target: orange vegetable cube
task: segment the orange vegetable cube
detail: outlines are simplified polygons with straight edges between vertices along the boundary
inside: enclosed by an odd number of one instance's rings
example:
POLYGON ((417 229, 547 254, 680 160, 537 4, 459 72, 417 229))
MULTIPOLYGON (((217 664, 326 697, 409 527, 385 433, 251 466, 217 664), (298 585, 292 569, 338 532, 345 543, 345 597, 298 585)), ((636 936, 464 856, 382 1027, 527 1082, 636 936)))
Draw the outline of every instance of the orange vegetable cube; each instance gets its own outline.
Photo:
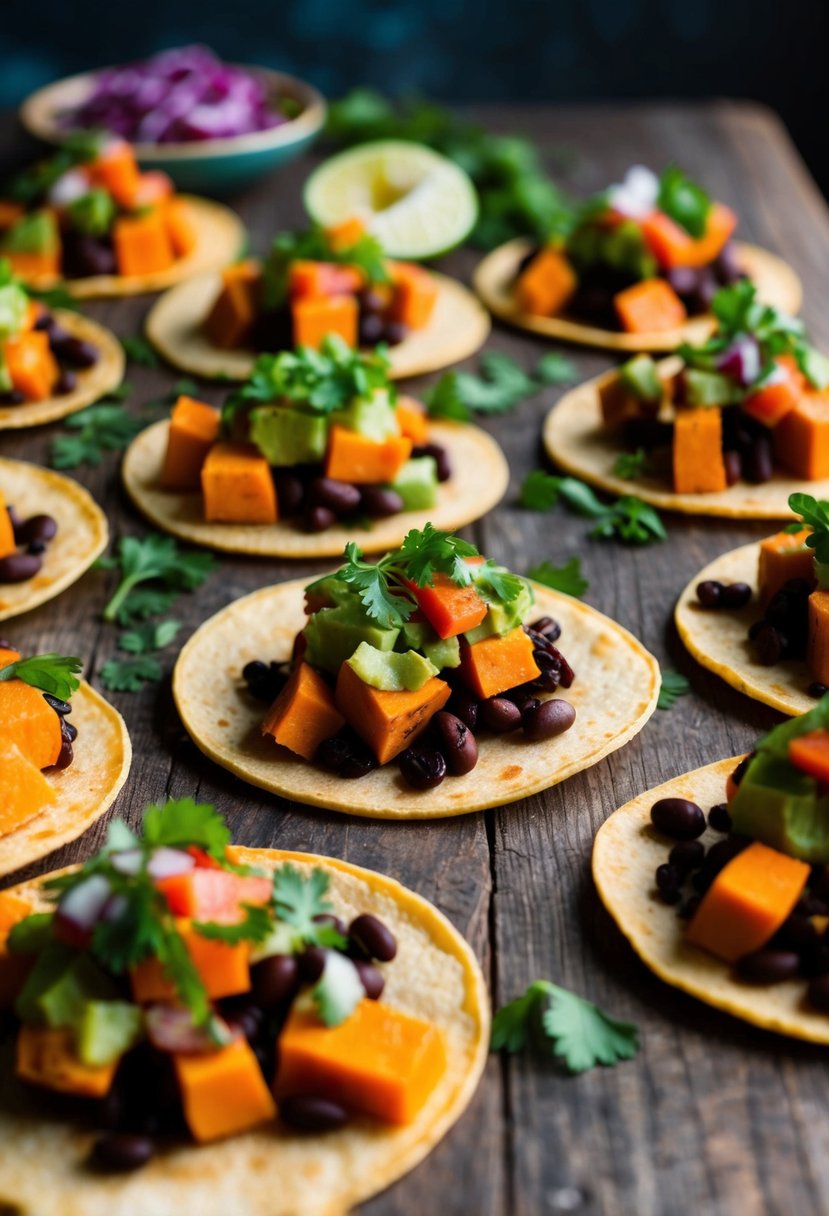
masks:
POLYGON ((829 591, 817 589, 809 596, 808 607, 807 652, 806 659, 807 669, 812 680, 823 683, 829 683, 829 591))
POLYGON ((431 318, 438 296, 438 286, 433 277, 422 266, 405 262, 392 262, 390 266, 393 288, 391 304, 391 314, 393 318, 411 329, 420 329, 426 326, 431 318))
POLYGON ((39 768, 25 756, 17 744, 5 738, 0 738, 0 836, 8 834, 27 822, 56 801, 55 791, 39 768))
POLYGON ((50 349, 48 334, 44 331, 29 330, 21 333, 3 343, 3 352, 7 369, 14 388, 23 393, 27 401, 41 401, 50 397, 60 374, 57 362, 50 349))
POLYGON ((167 270, 176 260, 162 209, 157 207, 146 214, 117 218, 113 228, 113 240, 118 271, 123 276, 142 276, 167 270))
POLYGON ((358 267, 330 262, 299 259, 291 264, 289 272, 289 294, 292 300, 348 295, 352 295, 361 289, 364 284, 364 276, 358 267))
POLYGON ((665 279, 651 278, 637 283, 614 295, 614 306, 622 328, 626 333, 645 334, 666 332, 684 324, 687 319, 687 310, 678 295, 665 279))
POLYGON ((795 533, 784 531, 764 539, 760 545, 758 568, 758 587, 761 604, 765 606, 785 583, 791 579, 801 579, 814 582, 814 551, 806 546, 805 542, 812 530, 805 528, 795 533))
POLYGON ((192 1134, 198 1142, 207 1142, 239 1133, 275 1118, 276 1108, 273 1097, 263 1076, 254 1052, 245 1039, 239 1038, 229 1045, 214 1052, 189 1055, 175 1054, 173 1060, 186 1120, 192 1134))
POLYGON ((196 246, 198 239, 190 208, 186 200, 174 197, 167 200, 163 207, 163 216, 174 253, 178 257, 184 257, 190 254, 196 246))
MULTIPOLYGON (((232 945, 225 942, 204 937, 195 930, 188 919, 178 918, 176 924, 191 958, 210 998, 215 999, 241 994, 250 991, 249 944, 244 942, 232 945)), ((133 999, 138 1003, 169 1002, 175 1000, 175 988, 158 959, 150 957, 130 969, 130 977, 133 999)))
POLYGON ((325 229, 325 235, 332 252, 340 253, 354 246, 365 233, 366 229, 362 220, 357 217, 353 217, 325 229))
POLYGON ((337 708, 333 692, 320 674, 308 664, 301 661, 268 711, 262 724, 262 733, 306 760, 312 760, 320 743, 336 734, 346 721, 337 708))
POLYGON ((381 441, 373 440, 339 425, 333 425, 330 430, 326 462, 326 477, 347 481, 353 484, 373 484, 393 481, 411 454, 412 440, 404 436, 391 436, 381 441))
POLYGON ((386 691, 374 688, 363 682, 347 662, 340 667, 335 694, 336 704, 342 715, 355 731, 371 748, 380 764, 385 764, 411 744, 426 728, 432 717, 444 706, 450 695, 449 684, 433 676, 417 691, 386 691))
POLYGON ((641 229, 649 248, 663 268, 685 267, 702 268, 716 259, 730 238, 737 224, 737 217, 727 206, 714 202, 708 212, 705 231, 701 237, 695 238, 665 213, 658 210, 639 222, 641 229))
POLYGON ((211 344, 221 349, 230 349, 243 346, 250 340, 259 309, 262 276, 260 265, 252 259, 229 266, 222 273, 222 287, 203 324, 204 332, 211 344))
POLYGON ((5 667, 18 660, 22 657, 20 652, 12 649, 0 648, 0 668, 5 667))
POLYGON ((11 227, 24 217, 25 213, 25 208, 20 204, 10 200, 0 199, 0 231, 11 227))
POLYGON ((159 170, 150 170, 141 173, 132 206, 137 209, 147 206, 152 206, 160 202, 170 199, 174 192, 173 182, 169 175, 159 170))
POLYGON ((578 281, 574 270, 563 252, 552 247, 546 247, 540 251, 518 277, 515 287, 516 302, 521 310, 532 315, 549 316, 562 311, 575 291, 578 281))
POLYGON ((96 1067, 89 1067, 81 1063, 74 1051, 72 1030, 39 1028, 23 1024, 18 1033, 16 1048, 16 1074, 25 1081, 48 1089, 90 1098, 103 1098, 110 1090, 118 1064, 117 1060, 107 1065, 96 1067))
POLYGON ((356 347, 358 335, 359 305, 353 294, 302 297, 293 300, 291 306, 294 345, 316 349, 320 348, 325 337, 330 334, 338 334, 348 346, 356 347))
POLYGON ((162 487, 169 490, 196 491, 200 488, 201 471, 210 449, 218 438, 220 427, 220 412, 211 406, 186 396, 179 396, 172 410, 166 451, 160 479, 162 487))
POLYGON ((771 433, 775 460, 797 476, 807 480, 821 480, 829 478, 829 391, 813 392, 802 393, 797 403, 783 418, 771 433))
POLYGON ((264 904, 269 901, 272 891, 272 880, 265 876, 236 874, 221 868, 210 858, 211 864, 204 867, 199 861, 196 870, 156 881, 155 886, 161 891, 174 915, 199 921, 219 921, 223 923, 236 923, 244 918, 244 904, 264 904))
POLYGON ((17 545, 14 538, 14 532, 12 523, 2 491, 0 491, 0 559, 13 554, 17 552, 17 545))
POLYGON ((722 414, 718 407, 680 408, 676 414, 673 438, 673 477, 675 493, 692 494, 723 491, 728 486, 722 448, 722 414))
POLYGON ((12 679, 0 683, 0 738, 6 743, 14 743, 23 755, 39 770, 55 765, 61 749, 61 735, 60 718, 45 700, 42 692, 20 680, 12 679))
POLYGON ((461 660, 460 673, 463 679, 476 695, 483 699, 487 699, 509 689, 537 678, 540 672, 533 656, 533 643, 522 627, 519 626, 503 636, 494 635, 470 645, 465 639, 461 639, 461 660))
POLYGON ((406 396, 398 397, 395 413, 401 434, 411 440, 415 447, 428 443, 429 424, 428 415, 422 404, 414 398, 406 396))
POLYGON ((458 586, 445 574, 436 573, 431 586, 418 587, 410 584, 423 614, 441 639, 445 639, 459 635, 475 628, 484 620, 489 608, 474 585, 458 586))
POLYGON ((775 427, 796 406, 802 395, 804 387, 804 377, 793 361, 783 357, 775 360, 782 378, 764 386, 743 400, 742 409, 756 420, 769 427, 775 427))
POLYGON ((130 208, 137 205, 142 185, 142 177, 136 161, 132 146, 125 141, 118 140, 111 143, 103 149, 98 158, 88 166, 90 177, 94 183, 104 187, 121 207, 130 208))
POLYGON ((219 442, 211 447, 201 471, 201 482, 204 501, 205 519, 209 522, 224 522, 250 524, 274 524, 278 518, 276 494, 269 465, 254 445, 243 443, 219 442))
POLYGON ((426 1103, 446 1069, 446 1051, 442 1033, 437 1026, 391 1008, 378 1001, 364 1000, 345 1021, 334 1027, 325 1027, 312 1011, 292 1011, 279 1038, 279 1062, 275 1086, 278 1098, 305 1094, 322 1095, 352 1110, 396 1125, 410 1124, 426 1103))
POLYGON ((755 841, 729 862, 716 876, 687 927, 686 939, 726 962, 732 963, 764 946, 788 917, 798 900, 810 875, 810 866, 755 841))

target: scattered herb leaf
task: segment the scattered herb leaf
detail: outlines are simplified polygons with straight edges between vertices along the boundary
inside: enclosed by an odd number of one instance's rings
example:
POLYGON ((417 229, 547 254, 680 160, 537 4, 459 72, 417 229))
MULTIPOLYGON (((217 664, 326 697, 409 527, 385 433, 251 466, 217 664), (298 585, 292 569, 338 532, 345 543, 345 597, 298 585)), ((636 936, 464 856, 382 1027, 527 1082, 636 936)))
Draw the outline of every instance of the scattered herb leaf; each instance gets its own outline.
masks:
POLYGON ((158 622, 149 622, 121 634, 118 644, 120 649, 126 652, 134 654, 143 654, 163 649, 174 641, 181 627, 181 622, 173 619, 168 619, 158 622))
POLYGON ((480 359, 481 377, 462 371, 446 372, 424 396, 431 417, 468 422, 474 413, 493 415, 509 412, 521 402, 538 393, 545 385, 563 383, 575 377, 575 368, 562 356, 554 352, 542 357, 533 376, 527 373, 510 357, 499 352, 485 352, 480 359))
POLYGON ((139 365, 154 368, 159 366, 159 359, 153 347, 145 337, 140 335, 122 337, 121 343, 129 361, 139 365))
POLYGON ((123 692, 139 692, 145 683, 158 682, 162 679, 163 669, 159 661, 151 656, 140 655, 129 659, 112 658, 106 661, 99 670, 99 678, 103 687, 110 691, 123 692))
POLYGON ((576 367, 570 359, 556 351, 551 351, 540 357, 535 372, 535 378, 543 384, 552 385, 571 383, 577 378, 578 372, 576 367))
POLYGON ((229 945, 235 945, 244 942, 259 944, 266 940, 272 929, 272 917, 269 907, 247 904, 243 905, 246 915, 241 921, 231 924, 212 922, 193 922, 193 929, 202 936, 211 940, 221 941, 229 945))
POLYGON ((661 710, 668 710, 672 708, 679 697, 687 695, 690 691, 690 684, 686 677, 672 670, 663 670, 661 674, 661 684, 656 707, 661 710))
POLYGON ((156 533, 151 533, 142 538, 132 536, 121 538, 115 555, 98 561, 97 565, 102 568, 118 570, 120 575, 118 586, 102 614, 104 620, 125 622, 124 611, 134 590, 143 582, 161 582, 163 591, 192 591, 200 585, 215 567, 215 559, 210 553, 181 549, 172 538, 156 533))
POLYGON ((611 540, 617 539, 627 544, 644 545, 664 540, 667 534, 658 512, 648 504, 633 496, 625 495, 607 504, 603 503, 587 484, 569 476, 558 476, 535 469, 526 477, 521 489, 520 502, 524 508, 545 511, 561 501, 573 512, 596 521, 589 534, 592 539, 611 540))
POLYGON ((560 567, 556 567, 548 560, 544 560, 527 570, 526 577, 553 589, 575 597, 581 597, 588 589, 589 583, 582 575, 580 560, 576 555, 560 567))

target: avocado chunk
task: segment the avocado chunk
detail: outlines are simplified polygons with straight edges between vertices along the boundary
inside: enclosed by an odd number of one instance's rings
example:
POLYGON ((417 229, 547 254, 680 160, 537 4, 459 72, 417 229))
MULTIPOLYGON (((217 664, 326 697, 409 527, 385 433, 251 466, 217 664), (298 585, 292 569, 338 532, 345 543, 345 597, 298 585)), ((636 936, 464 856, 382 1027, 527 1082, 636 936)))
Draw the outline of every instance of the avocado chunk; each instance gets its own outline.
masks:
MULTIPOLYGON (((0 339, 4 340, 13 337, 21 330, 28 310, 28 298, 24 290, 19 285, 8 283, 0 288, 0 339)), ((5 369, 5 358, 2 363, 5 369)))
POLYGON ((458 636, 442 640, 426 622, 408 621, 404 625, 401 632, 401 639, 407 648, 419 651, 440 670, 444 668, 455 668, 460 666, 460 648, 458 636))
POLYGON ((12 390, 13 384, 9 371, 5 357, 0 350, 0 392, 8 392, 12 390))
POLYGON ((400 652, 378 650, 363 641, 348 660, 348 664, 363 683, 382 691, 418 691, 430 679, 438 674, 438 668, 415 650, 400 652))
POLYGON ((751 837, 792 857, 811 863, 829 863, 829 796, 818 797, 816 780, 799 771, 785 759, 761 753, 750 764, 729 806, 734 832, 751 837))
POLYGON ((697 408, 728 405, 738 402, 742 395, 739 386, 728 377, 713 371, 707 371, 695 368, 686 368, 682 373, 684 384, 686 405, 697 408))
POLYGON ((336 411, 330 415, 330 425, 339 425, 378 442, 399 434, 399 427, 394 409, 387 390, 378 389, 369 398, 357 397, 345 409, 336 411))
POLYGON ((490 603, 486 615, 479 626, 463 634, 470 645, 495 635, 502 636, 520 625, 532 607, 534 600, 532 589, 529 584, 525 583, 520 594, 515 600, 505 604, 497 602, 490 603))
POLYGON ((639 354, 622 365, 618 374, 621 386, 635 396, 637 400, 645 403, 660 402, 663 395, 663 385, 658 373, 654 360, 647 354, 639 354))
POLYGON ((399 628, 384 629, 367 617, 360 602, 345 602, 335 607, 322 609, 309 618, 304 631, 307 647, 304 658, 311 665, 336 674, 343 662, 350 658, 361 644, 365 643, 379 652, 387 652, 393 649, 400 632, 399 628))
POLYGON ((285 467, 306 463, 317 463, 323 460, 327 445, 328 425, 325 417, 309 414, 284 406, 262 406, 252 410, 250 417, 250 438, 271 466, 285 467))
POLYGON ((83 1005, 75 1026, 75 1050, 82 1063, 90 1068, 103 1067, 118 1059, 138 1041, 142 1034, 142 1013, 138 1006, 126 1002, 114 1000, 90 1000, 83 1005))
POLYGON ((23 216, 4 235, 2 241, 2 249, 19 253, 40 254, 49 253, 57 248, 59 239, 56 221, 49 211, 39 211, 23 216))
POLYGON ((638 225, 630 220, 609 229, 593 222, 586 222, 568 238, 566 249, 568 256, 580 273, 599 265, 611 267, 633 281, 653 277, 657 270, 656 260, 650 252, 638 225))
POLYGON ((77 1025, 84 1006, 89 1000, 114 998, 116 994, 114 987, 90 957, 53 942, 40 954, 16 1002, 16 1012, 22 1021, 54 1029, 77 1025))
POLYGON ((423 456, 407 460, 401 469, 391 487, 402 498, 405 510, 426 510, 436 506, 438 489, 437 464, 432 456, 423 456))

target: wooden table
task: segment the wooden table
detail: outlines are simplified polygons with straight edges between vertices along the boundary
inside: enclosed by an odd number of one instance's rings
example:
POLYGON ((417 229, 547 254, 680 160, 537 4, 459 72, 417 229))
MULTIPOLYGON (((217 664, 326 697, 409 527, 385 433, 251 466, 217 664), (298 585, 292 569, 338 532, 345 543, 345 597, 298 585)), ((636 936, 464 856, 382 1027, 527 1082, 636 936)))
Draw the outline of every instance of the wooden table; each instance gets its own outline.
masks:
MULTIPOLYGON (((631 796, 681 772, 743 750, 777 718, 694 665, 677 639, 670 617, 682 585, 715 554, 768 533, 768 526, 670 517, 666 543, 639 550, 586 541, 586 522, 558 511, 554 517, 523 512, 515 503, 521 480, 540 460, 540 423, 561 390, 548 389, 511 416, 487 424, 510 458, 513 480, 503 506, 469 531, 482 550, 521 571, 541 558, 560 562, 578 552, 591 585, 585 599, 631 629, 661 660, 689 676, 693 691, 669 712, 657 712, 640 738, 593 769, 548 792, 504 809, 434 823, 388 824, 315 811, 262 794, 205 761, 186 736, 173 708, 168 679, 138 694, 114 696, 130 727, 135 754, 132 776, 115 810, 135 822, 148 800, 189 793, 218 804, 239 843, 323 852, 390 873, 436 903, 472 942, 489 979, 495 1007, 518 995, 533 978, 550 977, 640 1025, 643 1048, 635 1061, 575 1078, 536 1058, 492 1059, 471 1109, 425 1164, 362 1210, 374 1216, 414 1216, 430 1209, 447 1216, 539 1216, 543 1213, 809 1213, 829 1210, 829 1080, 825 1052, 753 1029, 663 985, 638 962, 599 904, 588 872, 593 835, 605 816, 631 796)), ((774 116, 748 105, 718 103, 699 107, 529 108, 480 111, 490 130, 526 132, 552 149, 573 150, 559 177, 578 194, 600 188, 638 161, 659 168, 674 159, 741 214, 740 235, 783 254, 804 277, 806 317, 819 344, 829 350, 829 316, 820 294, 829 277, 829 220, 825 206, 774 116)), ((57 601, 2 629, 28 652, 53 650, 83 655, 94 673, 114 651, 117 630, 99 622, 109 577, 93 571, 57 601)), ((318 574, 323 565, 225 558, 207 585, 175 606, 185 625, 181 638, 234 598, 275 580, 318 574)), ((310 164, 303 161, 235 203, 251 231, 253 251, 264 250, 269 232, 302 222, 299 189, 310 164)), ((120 488, 116 458, 77 473, 105 507, 115 536, 145 529, 120 488)), ((122 335, 137 333, 150 299, 93 304, 88 311, 122 335)), ((0 437, 0 453, 45 463, 57 426, 0 437)), ((496 325, 489 345, 532 367, 546 346, 542 341, 496 325)), ((170 388, 176 373, 131 366, 129 409, 170 388)), ((48 868, 86 857, 102 843, 104 823, 49 859, 48 868)), ((611 365, 605 354, 570 350, 584 378, 611 365)), ((476 254, 464 249, 447 260, 447 270, 468 279, 476 254)), ((222 389, 206 387, 205 398, 219 403, 222 389)))

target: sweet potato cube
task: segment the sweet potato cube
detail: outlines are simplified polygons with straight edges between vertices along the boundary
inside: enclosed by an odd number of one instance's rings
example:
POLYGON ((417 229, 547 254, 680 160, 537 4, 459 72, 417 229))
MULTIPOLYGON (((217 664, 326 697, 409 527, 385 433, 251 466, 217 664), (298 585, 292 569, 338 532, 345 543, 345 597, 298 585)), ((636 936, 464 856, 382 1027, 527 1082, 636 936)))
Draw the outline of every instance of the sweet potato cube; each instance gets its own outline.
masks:
MULTIPOLYGON (((188 255, 194 250, 198 239, 190 208, 185 200, 180 198, 168 198, 163 205, 163 217, 174 254, 178 257, 184 257, 188 255)), ((145 173, 144 180, 151 175, 145 173)))
POLYGON ((374 440, 336 424, 330 430, 326 463, 326 477, 347 481, 353 484, 373 484, 393 481, 411 454, 412 440, 405 436, 391 436, 381 441, 374 440))
POLYGON ((829 391, 816 392, 806 392, 772 431, 772 440, 775 460, 797 476, 807 480, 821 480, 829 478, 829 391))
POLYGON ((204 499, 205 519, 209 522, 226 522, 248 524, 274 524, 277 519, 277 499, 269 465, 255 446, 246 443, 220 442, 211 447, 201 471, 201 482, 204 499))
POLYGON ((475 628, 483 622, 488 610, 488 605, 473 585, 459 586, 444 574, 438 573, 433 576, 432 586, 419 587, 410 584, 421 611, 440 638, 445 639, 459 635, 475 628))
POLYGON ((72 1030, 39 1028, 24 1024, 19 1029, 16 1046, 16 1074, 25 1081, 49 1089, 82 1097, 103 1098, 110 1090, 118 1064, 117 1060, 107 1065, 96 1067, 89 1067, 81 1063, 75 1054, 72 1030))
POLYGON ((130 208, 135 205, 140 193, 142 176, 137 164, 132 146, 128 142, 119 140, 104 148, 98 158, 88 166, 90 176, 95 183, 104 187, 121 207, 130 208))
POLYGON ((17 551, 12 522, 5 499, 0 490, 0 559, 13 554, 17 551))
POLYGON ((39 768, 25 756, 18 745, 6 738, 0 738, 0 837, 16 829, 56 801, 55 791, 39 768))
POLYGON ((268 711, 262 724, 262 732, 284 747, 308 760, 312 760, 320 743, 336 734, 346 722, 336 705, 333 692, 321 675, 308 664, 301 662, 294 671, 285 686, 268 711))
POLYGON ((204 332, 211 344, 221 349, 230 349, 244 346, 249 342, 259 308, 261 289, 261 268, 257 262, 249 260, 227 267, 222 273, 222 285, 219 293, 203 324, 204 332))
POLYGON ((0 648, 0 668, 5 667, 18 660, 22 657, 20 652, 12 649, 0 648))
POLYGON ((113 240, 119 273, 125 277, 148 275, 166 270, 174 264, 175 256, 162 209, 156 207, 148 213, 135 216, 124 216, 116 220, 113 229, 113 240))
POLYGON ((291 304, 294 345, 316 349, 320 348, 325 337, 330 334, 338 334, 348 346, 357 347, 358 336, 359 304, 353 295, 338 295, 312 296, 294 299, 291 304))
POLYGON ((28 330, 21 333, 3 343, 3 352, 7 369, 14 388, 23 394, 27 401, 41 401, 50 397, 60 374, 57 362, 49 347, 49 335, 43 331, 28 330))
POLYGON ((698 268, 706 266, 716 258, 730 238, 737 224, 737 216, 726 206, 715 201, 709 210, 706 220, 706 227, 702 236, 695 238, 664 212, 656 210, 639 222, 642 232, 651 251, 663 268, 686 267, 698 268))
POLYGON ((218 438, 220 426, 220 412, 212 406, 187 396, 179 396, 172 410, 166 452, 160 480, 163 489, 185 491, 195 491, 200 488, 202 467, 211 448, 218 438))
POLYGON ((325 229, 325 236, 332 251, 337 254, 353 247, 366 232, 363 220, 355 216, 325 229))
POLYGON ((551 247, 546 247, 540 251, 518 277, 515 287, 515 296, 518 306, 523 312, 540 316, 550 316, 562 311, 577 287, 577 277, 566 256, 560 251, 551 247))
POLYGON ((298 259, 292 263, 289 272, 289 295, 292 300, 352 295, 364 287, 365 277, 358 267, 332 262, 298 259))
POLYGON ((764 539, 760 545, 758 568, 758 588, 761 605, 766 606, 781 587, 790 579, 800 579, 814 583, 814 551, 806 546, 805 542, 812 530, 805 528, 795 533, 784 531, 764 539))
POLYGON ((519 626, 503 636, 492 636, 470 645, 465 639, 461 639, 461 660, 460 673, 465 682, 478 697, 487 699, 507 690, 537 678, 540 672, 533 656, 533 643, 522 627, 519 626))
POLYGON ((25 281, 36 281, 40 279, 50 279, 59 277, 61 272, 61 248, 59 242, 52 249, 35 252, 31 252, 11 250, 2 250, 2 256, 8 260, 15 275, 25 281))
POLYGON ((444 706, 450 695, 449 684, 433 676, 417 691, 386 691, 375 688, 363 682, 347 662, 340 667, 335 694, 336 704, 346 721, 371 748, 380 764, 385 764, 411 744, 426 728, 432 717, 444 706))
POLYGON ((229 1045, 214 1052, 190 1055, 176 1054, 173 1059, 186 1120, 193 1137, 200 1142, 207 1142, 239 1133, 275 1118, 276 1106, 253 1051, 245 1039, 239 1038, 229 1045))
POLYGON ((829 684, 829 592, 819 589, 812 592, 808 600, 807 668, 812 681, 829 684))
POLYGON ((39 770, 55 765, 61 749, 61 733, 60 718, 45 700, 42 692, 20 680, 12 679, 0 683, 0 739, 7 743, 14 743, 23 755, 39 770))
POLYGON ((312 1011, 292 1010, 279 1039, 279 1062, 275 1085, 277 1098, 307 1094, 322 1095, 352 1111, 398 1125, 409 1124, 423 1108, 446 1069, 446 1054, 443 1036, 438 1026, 391 1008, 378 1001, 364 1000, 344 1022, 334 1027, 325 1027, 312 1011))
POLYGON ((438 296, 438 286, 436 280, 422 267, 412 263, 402 262, 395 262, 390 264, 393 289, 390 312, 393 318, 411 329, 420 329, 426 326, 431 318, 438 296))
POLYGON ((413 398, 406 396, 398 397, 395 413, 401 434, 411 440, 414 446, 425 445, 428 441, 429 423, 427 412, 420 402, 413 398))
POLYGON ((727 962, 732 963, 764 946, 788 917, 798 900, 810 875, 810 866, 755 841, 729 862, 717 875, 688 925, 685 939, 727 962))
POLYGON ((726 472, 722 448, 722 415, 719 407, 683 408, 676 412, 673 440, 673 479, 675 492, 679 494, 692 494, 724 491, 727 486, 726 472))
MULTIPOLYGON (((215 999, 242 994, 250 990, 249 944, 243 942, 234 945, 204 937, 196 932, 187 918, 176 918, 176 925, 210 998, 215 999)), ((175 999, 175 987, 168 978, 161 963, 151 956, 135 966, 129 971, 133 998, 137 1003, 168 1002, 175 999)))
POLYGON ((628 333, 643 334, 666 332, 684 324, 687 319, 687 311, 679 296, 665 279, 651 278, 634 284, 614 296, 614 306, 623 331, 628 333))

